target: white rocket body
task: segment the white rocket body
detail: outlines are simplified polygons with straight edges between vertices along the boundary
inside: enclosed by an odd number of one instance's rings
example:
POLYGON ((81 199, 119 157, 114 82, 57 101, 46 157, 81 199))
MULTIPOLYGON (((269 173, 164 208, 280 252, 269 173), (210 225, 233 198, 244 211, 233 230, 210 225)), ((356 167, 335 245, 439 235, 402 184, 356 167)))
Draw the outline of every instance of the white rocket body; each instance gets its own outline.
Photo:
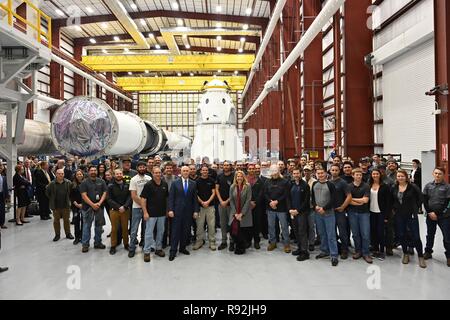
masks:
POLYGON ((205 85, 205 92, 201 98, 200 103, 197 109, 197 121, 195 134, 191 149, 191 158, 195 159, 207 156, 212 161, 217 159, 221 161, 227 160, 234 161, 242 160, 244 156, 242 143, 239 138, 236 125, 237 115, 236 109, 230 96, 227 92, 227 85, 223 82, 219 80, 213 80, 205 85))

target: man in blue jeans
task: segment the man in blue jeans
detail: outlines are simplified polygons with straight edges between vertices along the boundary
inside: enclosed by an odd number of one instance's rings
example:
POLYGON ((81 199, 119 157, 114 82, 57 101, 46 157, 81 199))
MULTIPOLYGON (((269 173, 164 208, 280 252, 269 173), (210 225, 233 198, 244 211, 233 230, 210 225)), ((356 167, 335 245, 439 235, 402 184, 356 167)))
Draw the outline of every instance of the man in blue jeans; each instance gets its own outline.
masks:
MULTIPOLYGON (((131 235, 130 240, 128 257, 133 258, 135 254, 137 238, 137 234, 139 225, 143 219, 142 200, 140 196, 143 189, 146 183, 153 179, 145 173, 147 173, 147 164, 144 162, 139 162, 137 166, 138 174, 131 178, 129 188, 133 202, 132 208, 131 231, 131 235)), ((141 238, 143 238, 145 233, 145 224, 142 224, 141 234, 141 238)), ((144 241, 144 247, 145 245, 145 239, 144 241)))
POLYGON ((336 200, 336 190, 334 184, 327 180, 327 174, 323 168, 318 168, 316 171, 318 181, 314 182, 311 191, 311 198, 315 213, 315 221, 321 240, 320 248, 321 253, 315 257, 318 259, 326 258, 331 256, 331 262, 332 266, 338 266, 338 251, 336 235, 336 220, 334 211, 336 200))
POLYGON ((369 248, 370 244, 370 217, 369 206, 370 188, 368 184, 363 182, 363 173, 360 168, 356 168, 352 172, 354 180, 349 186, 349 190, 352 196, 348 211, 349 215, 350 225, 355 247, 355 252, 352 258, 356 260, 362 257, 367 263, 372 264, 373 260, 370 254, 369 248))
POLYGON ((80 186, 80 192, 83 200, 82 213, 83 222, 82 241, 82 252, 84 253, 88 252, 91 235, 91 230, 92 224, 95 220, 95 225, 94 248, 97 249, 103 249, 107 248, 101 243, 101 235, 103 231, 102 225, 104 225, 104 203, 107 197, 107 187, 105 182, 103 179, 97 178, 97 167, 92 165, 88 168, 89 178, 83 181, 80 186))
POLYGON ((150 262, 150 253, 152 247, 156 249, 155 254, 160 257, 164 257, 165 253, 162 249, 162 243, 164 232, 165 222, 167 211, 167 204, 169 192, 169 188, 167 183, 161 179, 161 169, 158 167, 153 167, 152 172, 153 180, 146 183, 142 192, 141 193, 141 202, 144 220, 146 221, 144 255, 144 262, 150 262), (155 225, 157 226, 156 244, 155 246, 154 231, 155 225))
POLYGON ((289 182, 281 176, 278 165, 272 165, 270 168, 271 179, 267 180, 264 186, 264 196, 266 204, 268 208, 267 215, 268 219, 269 241, 268 251, 273 251, 277 247, 276 234, 276 229, 277 217, 281 226, 282 237, 285 253, 290 253, 291 251, 289 235, 289 230, 287 213, 289 208, 288 203, 290 188, 289 182))

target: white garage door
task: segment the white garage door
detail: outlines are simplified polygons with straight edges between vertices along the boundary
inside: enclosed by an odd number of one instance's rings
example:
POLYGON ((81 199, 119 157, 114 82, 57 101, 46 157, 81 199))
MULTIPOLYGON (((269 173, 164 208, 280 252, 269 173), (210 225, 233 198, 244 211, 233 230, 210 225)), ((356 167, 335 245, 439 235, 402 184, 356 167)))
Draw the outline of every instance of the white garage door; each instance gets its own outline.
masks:
POLYGON ((383 107, 384 123, 383 127, 384 153, 402 153, 402 161, 409 162, 413 159, 420 159, 422 151, 436 150, 435 127, 435 118, 432 114, 435 108, 434 97, 429 97, 424 94, 435 86, 435 65, 434 40, 432 39, 413 49, 384 65, 383 70, 383 107))

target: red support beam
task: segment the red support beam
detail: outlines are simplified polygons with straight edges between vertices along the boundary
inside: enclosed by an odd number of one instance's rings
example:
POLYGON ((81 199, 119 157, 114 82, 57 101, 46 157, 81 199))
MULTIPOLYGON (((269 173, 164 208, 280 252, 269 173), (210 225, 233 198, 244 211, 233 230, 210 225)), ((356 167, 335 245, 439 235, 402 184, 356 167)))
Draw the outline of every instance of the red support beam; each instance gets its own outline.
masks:
MULTIPOLYGON (((230 22, 261 26, 264 30, 269 22, 268 18, 240 16, 221 14, 200 13, 194 12, 171 11, 165 10, 155 10, 153 11, 130 12, 129 14, 132 19, 159 18, 177 18, 199 20, 204 20, 222 22, 230 22)), ((86 16, 80 17, 80 25, 86 24, 113 21, 117 21, 117 17, 111 13, 106 15, 86 16)), ((70 19, 64 18, 59 19, 54 19, 53 24, 60 27, 65 27, 70 19)))
MULTIPOLYGON (((450 3, 446 0, 434 0, 435 24, 435 41, 436 63, 436 85, 448 85, 450 82, 450 3)), ((450 140, 450 119, 449 115, 450 97, 449 95, 438 94, 436 100, 442 113, 436 117, 436 133, 437 137, 436 156, 436 163, 446 169, 446 178, 447 182, 450 181, 448 145, 450 140)))
POLYGON ((334 65, 334 90, 335 126, 335 149, 339 153, 343 153, 341 148, 342 144, 342 103, 341 68, 341 13, 337 12, 333 18, 333 35, 334 41, 333 45, 334 65))
MULTIPOLYGON (((64 68, 56 62, 52 61, 50 63, 50 96, 56 99, 63 100, 64 96, 64 68)), ((56 26, 53 26, 51 31, 52 33, 52 47, 58 49, 60 48, 60 28, 56 26)))
MULTIPOLYGON (((322 45, 322 34, 319 34, 304 52, 304 67, 303 71, 304 81, 304 151, 317 151, 319 154, 319 158, 323 159, 324 155, 323 120, 320 110, 323 105, 323 93, 322 86, 323 80, 322 45)), ((321 0, 303 0, 303 16, 305 30, 307 30, 321 10, 321 0)))
POLYGON ((372 71, 364 64, 364 57, 373 51, 372 40, 372 31, 366 27, 368 17, 367 8, 372 4, 372 0, 359 0, 345 2, 345 28, 344 32, 345 42, 345 95, 345 126, 344 130, 345 142, 345 154, 355 159, 370 155, 374 152, 374 123, 372 97, 372 84, 373 78, 372 71))

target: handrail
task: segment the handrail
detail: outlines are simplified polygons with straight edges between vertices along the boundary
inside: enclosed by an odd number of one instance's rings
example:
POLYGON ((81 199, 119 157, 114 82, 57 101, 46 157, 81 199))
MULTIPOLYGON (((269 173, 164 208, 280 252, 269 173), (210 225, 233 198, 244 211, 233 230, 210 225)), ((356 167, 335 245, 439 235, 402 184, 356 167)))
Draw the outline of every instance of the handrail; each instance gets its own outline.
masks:
POLYGON ((8 20, 8 24, 13 27, 13 18, 15 18, 33 29, 37 32, 37 41, 41 44, 41 37, 44 36, 47 40, 47 45, 51 50, 52 44, 51 28, 52 24, 51 22, 51 18, 43 12, 32 3, 28 0, 22 0, 22 3, 26 3, 29 7, 35 10, 37 15, 37 23, 35 24, 22 17, 16 13, 13 9, 13 0, 7 0, 7 5, 0 3, 0 8, 7 12, 8 20), (47 31, 42 30, 42 18, 47 21, 47 31))

